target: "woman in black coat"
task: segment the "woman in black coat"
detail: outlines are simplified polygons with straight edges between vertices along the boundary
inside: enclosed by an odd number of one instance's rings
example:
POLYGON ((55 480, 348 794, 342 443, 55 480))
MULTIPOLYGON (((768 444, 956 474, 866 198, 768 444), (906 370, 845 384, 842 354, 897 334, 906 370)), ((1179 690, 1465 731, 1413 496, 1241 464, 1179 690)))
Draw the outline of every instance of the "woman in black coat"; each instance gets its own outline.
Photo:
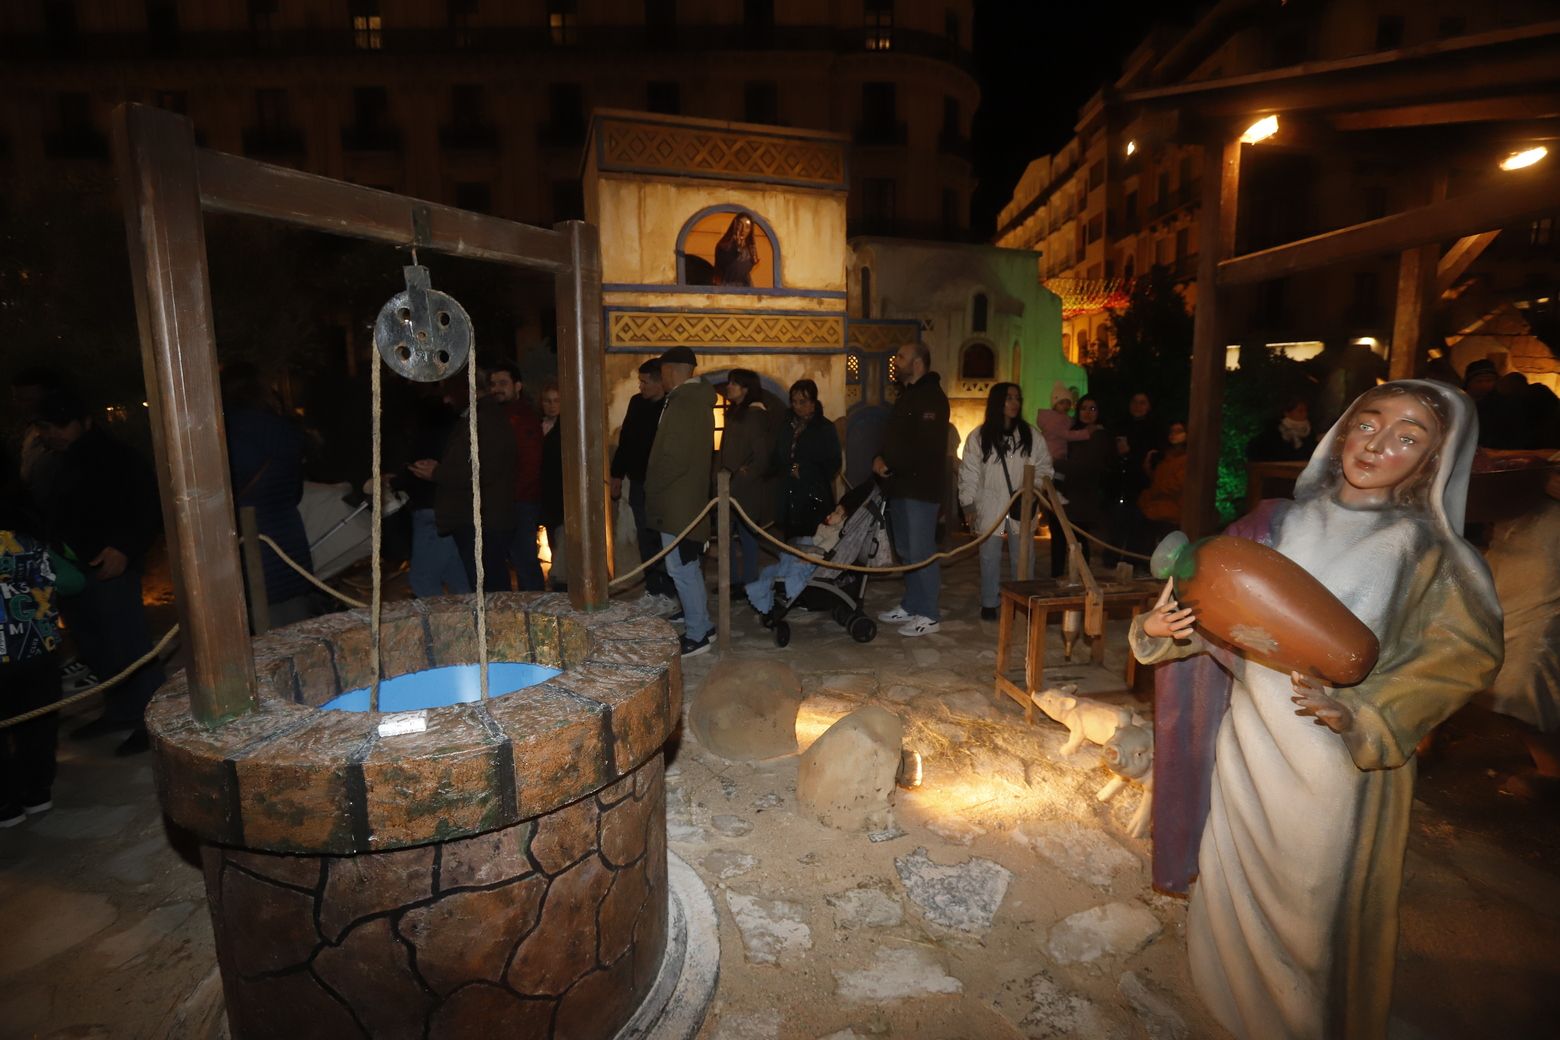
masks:
POLYGON ((809 378, 794 383, 790 391, 791 409, 777 434, 775 443, 774 470, 781 476, 776 515, 778 525, 787 539, 810 537, 834 506, 833 481, 841 466, 841 447, 834 424, 826 419, 819 404, 816 384, 809 378))
MULTIPOLYGON (((1089 440, 1071 443, 1066 459, 1057 461, 1056 468, 1064 478, 1058 488, 1067 501, 1065 508, 1072 526, 1097 534, 1103 526, 1107 502, 1106 485, 1117 459, 1111 436, 1099 423, 1099 402, 1091 395, 1086 395, 1078 401, 1073 429, 1094 428, 1089 440)), ((1055 515, 1048 520, 1052 534, 1052 577, 1059 577, 1066 572, 1066 541, 1055 515)), ((1084 559, 1090 559, 1090 545, 1086 539, 1080 538, 1084 559)))

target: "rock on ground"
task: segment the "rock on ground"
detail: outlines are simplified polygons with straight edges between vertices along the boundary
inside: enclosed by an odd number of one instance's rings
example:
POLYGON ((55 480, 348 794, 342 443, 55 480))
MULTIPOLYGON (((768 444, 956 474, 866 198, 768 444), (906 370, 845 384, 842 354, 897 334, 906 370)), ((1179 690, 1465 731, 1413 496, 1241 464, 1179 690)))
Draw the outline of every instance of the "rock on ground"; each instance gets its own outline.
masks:
POLYGON ((711 853, 703 859, 702 863, 706 870, 722 881, 747 873, 758 866, 759 860, 750 854, 729 850, 719 850, 711 853))
POLYGON ((796 751, 796 716, 803 699, 800 682, 790 667, 781 662, 752 657, 723 659, 712 667, 688 709, 688 723, 700 745, 718 756, 732 761, 754 761, 792 754, 796 751))
POLYGON ((1148 909, 1136 901, 1106 904, 1076 913, 1064 919, 1052 929, 1046 948, 1054 961, 1064 964, 1094 961, 1104 956, 1121 957, 1128 956, 1144 948, 1162 932, 1162 924, 1148 909))
POLYGON ((1133 879, 1142 869, 1137 857, 1096 827, 1088 827, 1073 821, 1033 820, 1020 825, 1013 832, 1013 840, 1033 848, 1043 858, 1071 878, 1102 888, 1109 888, 1120 879, 1133 879))
POLYGON ((1149 988, 1147 984, 1134 973, 1129 971, 1122 974, 1118 981, 1118 988, 1128 1000, 1150 1040, 1186 1040, 1189 1031, 1184 1021, 1167 1000, 1149 988))
POLYGON ((866 927, 873 928, 885 928, 898 926, 903 920, 903 908, 900 900, 877 887, 864 886, 826 897, 826 902, 834 911, 836 928, 847 929, 866 927))
POLYGON ((713 829, 726 837, 741 837, 750 833, 753 829, 752 823, 744 818, 736 815, 728 814, 714 815, 710 822, 713 829))
POLYGON ((982 935, 990 928, 1012 876, 1008 870, 994 861, 977 857, 955 865, 945 866, 934 863, 922 846, 910 854, 895 860, 896 868, 910 898, 929 923, 964 933, 982 935))
POLYGON ((974 839, 986 833, 985 829, 969 821, 956 816, 949 816, 930 819, 926 825, 930 831, 949 843, 968 847, 974 839))
POLYGON ((903 724, 898 715, 877 706, 870 706, 840 718, 803 753, 798 769, 797 800, 800 806, 816 815, 823 824, 846 830, 856 830, 882 819, 888 808, 902 754, 903 724))
POLYGON ((834 970, 837 992, 841 999, 852 1002, 886 1002, 921 996, 962 993, 964 987, 959 980, 948 974, 934 954, 919 947, 902 948, 878 948, 869 968, 858 971, 834 970))
POLYGON ((778 964, 782 955, 812 949, 811 931, 806 922, 807 908, 800 904, 779 900, 766 900, 727 890, 726 901, 741 934, 748 961, 753 964, 778 964))
POLYGON ((1082 995, 1064 990, 1045 972, 1030 978, 1032 1009, 1020 1024, 1029 1040, 1076 1040, 1081 1037, 1090 1040, 1123 1040, 1132 1034, 1125 1024, 1116 1021, 1092 1001, 1082 995))

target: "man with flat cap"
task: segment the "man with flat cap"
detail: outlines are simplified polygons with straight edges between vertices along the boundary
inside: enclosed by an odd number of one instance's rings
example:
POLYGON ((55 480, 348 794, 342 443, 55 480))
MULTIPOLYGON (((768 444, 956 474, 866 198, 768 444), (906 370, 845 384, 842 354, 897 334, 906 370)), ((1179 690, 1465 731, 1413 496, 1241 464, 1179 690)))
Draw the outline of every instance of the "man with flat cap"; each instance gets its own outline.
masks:
MULTIPOLYGON (((675 346, 659 358, 666 402, 652 447, 646 473, 646 517, 649 527, 660 533, 663 546, 670 545, 709 500, 714 434, 715 388, 692 377, 698 360, 688 347, 675 346)), ((710 520, 707 514, 664 560, 681 605, 686 625, 680 649, 688 657, 710 649, 711 624, 701 563, 704 546, 710 536, 710 520)))

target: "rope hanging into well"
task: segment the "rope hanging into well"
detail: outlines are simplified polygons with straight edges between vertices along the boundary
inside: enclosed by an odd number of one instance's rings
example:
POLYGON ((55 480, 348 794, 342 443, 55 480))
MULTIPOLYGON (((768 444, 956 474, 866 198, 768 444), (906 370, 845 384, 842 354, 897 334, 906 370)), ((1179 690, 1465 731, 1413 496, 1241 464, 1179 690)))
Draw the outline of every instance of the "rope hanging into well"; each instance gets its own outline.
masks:
POLYGON ((371 562, 372 586, 370 610, 371 642, 371 678, 369 710, 376 713, 379 709, 379 689, 381 678, 381 634, 382 578, 381 553, 383 510, 383 501, 381 472, 382 438, 382 359, 375 354, 371 359, 371 409, 372 413, 371 450, 371 562))
POLYGON ((468 430, 472 493, 472 511, 474 530, 476 621, 479 662, 480 698, 485 701, 489 698, 488 649, 485 602, 484 531, 482 508, 480 461, 478 442, 478 408, 475 348, 474 343, 467 362, 468 380, 468 430))

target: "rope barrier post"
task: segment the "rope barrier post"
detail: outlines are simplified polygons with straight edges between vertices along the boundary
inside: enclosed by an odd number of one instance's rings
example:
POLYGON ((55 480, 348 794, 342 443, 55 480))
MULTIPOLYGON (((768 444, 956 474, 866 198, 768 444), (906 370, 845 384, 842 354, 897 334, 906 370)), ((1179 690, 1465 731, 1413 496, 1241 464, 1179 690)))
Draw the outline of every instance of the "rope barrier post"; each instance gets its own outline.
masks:
POLYGON ((1033 576, 1035 514, 1035 468, 1033 464, 1026 464, 1023 469, 1021 506, 1018 537, 1016 546, 1012 546, 1016 568, 1021 580, 1031 580, 1033 576))
POLYGON ((255 508, 246 505, 239 510, 239 529, 247 590, 251 633, 257 637, 269 631, 270 622, 255 508))
POLYGON ((731 518, 730 473, 723 469, 717 474, 717 545, 719 597, 718 608, 717 647, 722 654, 730 648, 731 618, 731 598, 730 591, 731 569, 731 518))

